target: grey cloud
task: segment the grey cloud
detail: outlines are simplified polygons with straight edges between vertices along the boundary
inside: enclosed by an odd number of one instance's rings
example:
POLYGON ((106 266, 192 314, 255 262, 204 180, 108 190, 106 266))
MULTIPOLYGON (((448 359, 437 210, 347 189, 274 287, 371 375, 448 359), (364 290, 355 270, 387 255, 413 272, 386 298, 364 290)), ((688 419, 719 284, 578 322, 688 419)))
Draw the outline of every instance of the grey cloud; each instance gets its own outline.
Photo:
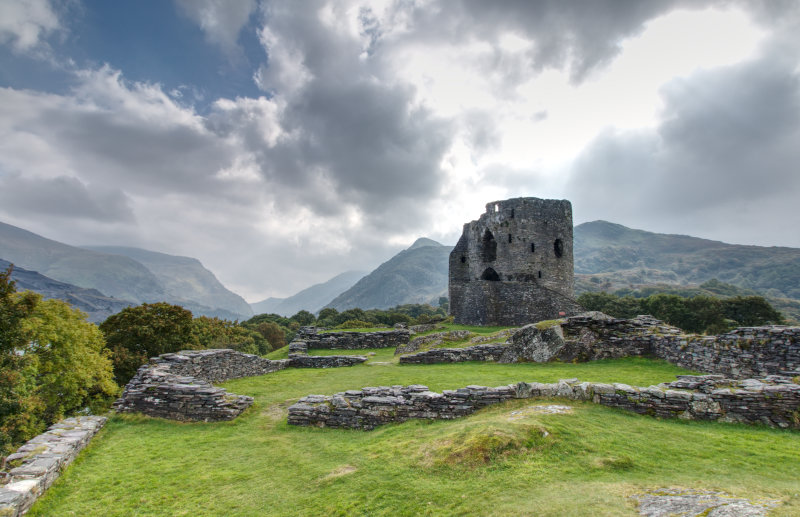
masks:
POLYGON ((518 83, 547 68, 569 69, 574 81, 579 82, 591 71, 608 63, 620 52, 622 40, 640 33, 647 21, 679 7, 700 8, 723 1, 655 0, 599 0, 588 2, 565 2, 558 0, 511 0, 487 2, 480 0, 463 0, 459 2, 446 2, 439 10, 398 1, 395 9, 408 11, 413 20, 414 30, 403 36, 411 39, 446 40, 455 44, 469 42, 473 37, 496 46, 503 33, 514 33, 534 41, 533 48, 522 56, 514 57, 513 66, 497 56, 485 65, 501 74, 508 83, 518 83))
POLYGON ((232 161, 232 151, 210 135, 180 123, 149 124, 131 117, 131 113, 88 110, 77 108, 71 109, 46 109, 39 113, 36 121, 31 124, 31 129, 42 135, 46 135, 52 144, 58 148, 73 170, 80 171, 82 176, 98 181, 123 183, 132 191, 155 196, 172 191, 195 192, 217 192, 220 187, 213 174, 232 161))
MULTIPOLYGON (((398 84, 387 75, 387 64, 377 59, 362 60, 360 42, 356 39, 324 27, 315 9, 286 10, 284 4, 270 7, 265 17, 268 29, 279 45, 297 52, 300 60, 309 77, 302 87, 295 89, 281 88, 282 67, 298 65, 272 60, 264 78, 267 83, 277 85, 276 96, 287 103, 281 118, 282 129, 291 137, 282 138, 276 146, 257 153, 266 178, 294 189, 303 189, 295 193, 316 210, 325 214, 337 213, 341 205, 357 206, 369 216, 378 218, 400 207, 412 209, 417 205, 409 200, 427 200, 438 194, 443 177, 439 164, 451 141, 450 122, 436 118, 426 108, 413 106, 414 91, 411 87, 398 84), (326 189, 326 195, 314 187, 326 189)), ((403 221, 422 220, 417 210, 404 214, 403 221)))
MULTIPOLYGON (((800 225, 800 216, 796 209, 796 193, 800 187, 797 165, 800 160, 800 77, 794 67, 775 62, 768 47, 761 59, 731 67, 699 72, 688 78, 670 82, 662 91, 665 103, 663 118, 657 129, 629 132, 609 132, 597 138, 575 163, 568 193, 575 201, 576 212, 596 214, 600 217, 617 221, 639 221, 653 228, 688 227, 722 236, 727 226, 734 240, 765 243, 788 241, 783 229, 800 225)), ((800 246, 800 240, 794 238, 792 244, 800 246)))
POLYGON ((45 214, 49 216, 56 216, 62 219, 91 219, 104 223, 131 222, 135 219, 130 204, 130 200, 121 190, 91 189, 77 178, 64 176, 53 178, 26 178, 19 175, 0 176, 0 205, 5 213, 13 213, 17 216, 45 214))

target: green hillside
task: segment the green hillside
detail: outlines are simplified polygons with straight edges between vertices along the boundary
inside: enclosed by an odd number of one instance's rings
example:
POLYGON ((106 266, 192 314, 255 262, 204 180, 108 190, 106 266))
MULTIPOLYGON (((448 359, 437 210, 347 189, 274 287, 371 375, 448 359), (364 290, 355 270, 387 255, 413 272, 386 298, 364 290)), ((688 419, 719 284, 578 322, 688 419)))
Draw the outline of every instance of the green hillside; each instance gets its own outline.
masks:
POLYGON ((399 253, 360 280, 352 287, 332 300, 328 305, 340 311, 356 307, 364 309, 374 308, 385 309, 400 305, 418 303, 438 303, 438 296, 447 296, 448 274, 448 260, 451 247, 442 245, 429 239, 419 239, 409 248, 399 253))
POLYGON ((610 273, 619 281, 641 284, 667 283, 680 285, 699 284, 715 278, 723 282, 754 291, 772 298, 800 299, 800 249, 795 248, 736 245, 681 235, 660 234, 633 229, 605 221, 595 221, 576 226, 574 232, 575 273, 591 275, 610 273))

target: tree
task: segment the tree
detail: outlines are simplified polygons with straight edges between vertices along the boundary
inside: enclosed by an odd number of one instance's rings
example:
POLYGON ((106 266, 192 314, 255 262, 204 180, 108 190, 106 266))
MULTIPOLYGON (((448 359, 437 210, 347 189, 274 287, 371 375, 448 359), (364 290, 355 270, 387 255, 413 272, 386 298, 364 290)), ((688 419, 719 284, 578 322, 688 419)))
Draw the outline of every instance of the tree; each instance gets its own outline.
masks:
POLYGON ((95 412, 105 409, 119 390, 112 380, 111 361, 102 335, 96 326, 86 321, 86 315, 59 300, 42 300, 40 296, 31 292, 16 293, 15 283, 10 280, 11 268, 4 273, 0 273, 0 452, 7 453, 12 447, 42 431, 45 427, 70 413, 87 408, 95 412))
POLYGON ((230 348, 244 353, 257 354, 263 354, 269 351, 266 339, 257 332, 244 327, 234 322, 203 316, 193 319, 193 333, 200 348, 230 348))
POLYGON ((150 358, 165 353, 175 352, 184 349, 197 349, 201 347, 193 333, 194 327, 192 313, 180 306, 160 302, 151 304, 146 303, 138 306, 126 308, 105 320, 100 326, 112 355, 115 378, 120 385, 124 385, 132 378, 139 366, 146 363, 150 358))
POLYGON ((28 439, 44 428, 44 421, 40 418, 43 408, 43 402, 35 393, 35 357, 23 353, 27 341, 24 332, 23 322, 34 310, 38 298, 32 293, 16 294, 15 282, 11 281, 12 265, 4 272, 0 272, 0 452, 4 456, 17 444, 28 439))
POLYGON ((39 300, 32 314, 23 323, 28 341, 26 352, 34 355, 36 359, 36 392, 44 404, 44 420, 49 423, 57 421, 72 412, 86 408, 96 412, 108 407, 120 390, 113 380, 112 362, 102 334, 95 324, 87 322, 85 314, 60 300, 39 300))
POLYGON ((286 346, 286 337, 284 332, 278 324, 270 322, 262 322, 256 327, 256 331, 266 339, 272 350, 276 350, 285 346, 286 346))
POLYGON ((784 321, 781 313, 774 309, 763 297, 757 296, 750 296, 744 297, 738 296, 723 300, 723 311, 726 317, 735 321, 737 326, 756 326, 770 324, 780 324, 784 321))
POLYGON ((316 319, 313 314, 305 310, 301 310, 289 319, 301 326, 306 326, 315 324, 316 319))

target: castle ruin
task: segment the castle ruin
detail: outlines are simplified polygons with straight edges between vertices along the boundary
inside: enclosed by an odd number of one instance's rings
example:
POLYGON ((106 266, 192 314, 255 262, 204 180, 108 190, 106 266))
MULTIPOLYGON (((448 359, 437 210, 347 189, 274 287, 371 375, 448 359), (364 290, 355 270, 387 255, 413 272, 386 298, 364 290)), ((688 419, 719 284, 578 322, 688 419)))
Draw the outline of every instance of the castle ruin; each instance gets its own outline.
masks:
POLYGON ((450 311, 456 323, 484 325, 519 325, 576 314, 583 310, 573 298, 573 229, 571 203, 566 200, 550 200, 528 197, 488 203, 485 212, 478 220, 465 224, 462 235, 449 257, 449 285, 450 311))

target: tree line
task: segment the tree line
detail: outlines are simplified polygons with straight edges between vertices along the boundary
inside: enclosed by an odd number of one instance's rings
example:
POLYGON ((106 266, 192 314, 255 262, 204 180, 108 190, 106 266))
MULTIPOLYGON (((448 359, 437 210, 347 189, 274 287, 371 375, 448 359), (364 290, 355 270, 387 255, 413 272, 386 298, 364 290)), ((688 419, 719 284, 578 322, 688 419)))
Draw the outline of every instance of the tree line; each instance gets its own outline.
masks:
POLYGON ((715 334, 723 333, 741 326, 754 326, 784 323, 782 315, 761 296, 739 296, 724 298, 705 296, 684 297, 674 294, 654 294, 639 298, 629 295, 622 296, 603 292, 591 292, 580 295, 577 300, 586 310, 599 311, 618 318, 631 318, 641 314, 648 314, 688 332, 696 333, 715 334))

